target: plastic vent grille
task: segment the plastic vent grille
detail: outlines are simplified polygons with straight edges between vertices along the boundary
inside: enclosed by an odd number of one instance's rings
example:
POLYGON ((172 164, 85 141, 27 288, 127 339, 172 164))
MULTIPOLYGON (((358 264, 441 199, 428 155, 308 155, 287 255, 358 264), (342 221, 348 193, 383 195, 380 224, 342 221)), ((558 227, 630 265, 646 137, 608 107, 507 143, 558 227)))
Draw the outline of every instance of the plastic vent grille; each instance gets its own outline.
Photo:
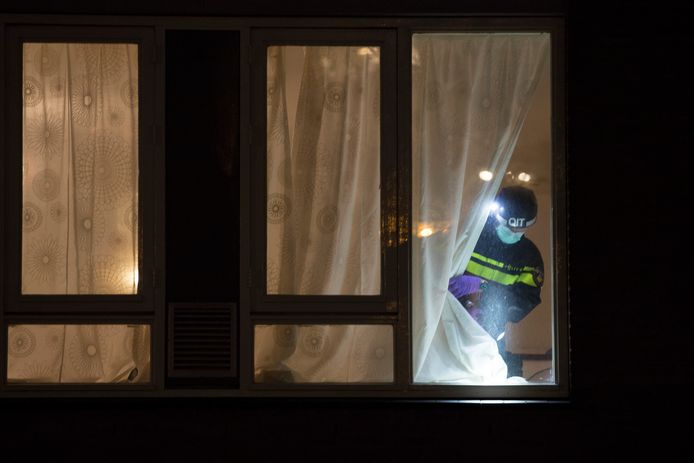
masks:
POLYGON ((235 304, 171 304, 169 315, 169 376, 180 377, 207 377, 234 376, 236 367, 235 362, 236 343, 235 326, 235 304))

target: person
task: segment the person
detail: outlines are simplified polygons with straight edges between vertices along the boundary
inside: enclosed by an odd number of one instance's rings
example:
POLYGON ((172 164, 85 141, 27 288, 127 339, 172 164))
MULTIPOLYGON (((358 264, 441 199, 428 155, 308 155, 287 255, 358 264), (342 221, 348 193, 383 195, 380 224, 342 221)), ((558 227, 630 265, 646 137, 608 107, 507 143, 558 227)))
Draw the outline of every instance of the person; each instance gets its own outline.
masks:
POLYGON ((533 190, 520 186, 510 186, 501 189, 498 194, 464 273, 453 277, 449 281, 449 290, 461 303, 470 314, 497 342, 501 354, 508 366, 508 376, 522 376, 522 368, 519 356, 506 352, 504 335, 507 322, 517 323, 529 314, 541 301, 540 294, 544 279, 544 266, 541 254, 535 244, 524 234, 537 220, 537 201, 533 190))

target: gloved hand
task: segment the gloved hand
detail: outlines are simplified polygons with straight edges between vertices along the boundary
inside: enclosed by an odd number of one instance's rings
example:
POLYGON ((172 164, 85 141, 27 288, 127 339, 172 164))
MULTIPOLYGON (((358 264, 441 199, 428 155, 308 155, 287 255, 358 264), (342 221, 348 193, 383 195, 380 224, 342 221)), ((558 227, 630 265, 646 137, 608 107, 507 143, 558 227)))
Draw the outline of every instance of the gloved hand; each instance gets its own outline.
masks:
POLYGON ((449 279, 448 290, 457 298, 480 291, 482 280, 481 278, 471 275, 457 275, 449 279))

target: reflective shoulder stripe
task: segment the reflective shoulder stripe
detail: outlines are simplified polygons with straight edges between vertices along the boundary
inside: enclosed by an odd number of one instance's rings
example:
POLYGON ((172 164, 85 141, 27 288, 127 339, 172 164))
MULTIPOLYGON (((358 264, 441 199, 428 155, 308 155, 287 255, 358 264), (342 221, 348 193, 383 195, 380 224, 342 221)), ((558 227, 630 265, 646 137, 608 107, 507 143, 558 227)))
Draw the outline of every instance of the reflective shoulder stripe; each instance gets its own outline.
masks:
POLYGON ((511 275, 495 269, 486 266, 473 261, 470 261, 467 267, 467 271, 484 279, 489 281, 493 281, 505 285, 511 285, 515 283, 517 279, 517 275, 511 275))
POLYGON ((500 268, 504 268, 504 264, 503 263, 490 258, 484 256, 480 254, 473 252, 471 256, 479 260, 488 264, 493 265, 500 268))
POLYGON ((534 287, 538 287, 536 280, 533 276, 533 272, 525 272, 514 275, 497 270, 478 263, 471 260, 468 265, 466 270, 470 273, 489 281, 493 281, 505 285, 511 285, 518 282, 534 287))

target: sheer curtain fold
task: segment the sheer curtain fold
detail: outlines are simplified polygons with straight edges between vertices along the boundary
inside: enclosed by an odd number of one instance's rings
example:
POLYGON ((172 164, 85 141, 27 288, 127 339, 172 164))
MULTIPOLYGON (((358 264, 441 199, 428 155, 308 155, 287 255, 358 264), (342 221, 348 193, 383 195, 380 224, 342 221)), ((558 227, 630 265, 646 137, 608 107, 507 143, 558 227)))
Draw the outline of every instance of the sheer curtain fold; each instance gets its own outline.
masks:
POLYGON ((481 34, 416 34, 413 39, 413 229, 415 236, 413 242, 413 334, 414 381, 422 383, 447 382, 462 384, 507 384, 507 370, 496 344, 447 290, 448 278, 464 271, 487 216, 489 203, 498 189, 514 148, 538 80, 539 72, 548 60, 549 34, 481 34), (491 181, 480 180, 480 171, 490 171, 493 176, 491 181))

